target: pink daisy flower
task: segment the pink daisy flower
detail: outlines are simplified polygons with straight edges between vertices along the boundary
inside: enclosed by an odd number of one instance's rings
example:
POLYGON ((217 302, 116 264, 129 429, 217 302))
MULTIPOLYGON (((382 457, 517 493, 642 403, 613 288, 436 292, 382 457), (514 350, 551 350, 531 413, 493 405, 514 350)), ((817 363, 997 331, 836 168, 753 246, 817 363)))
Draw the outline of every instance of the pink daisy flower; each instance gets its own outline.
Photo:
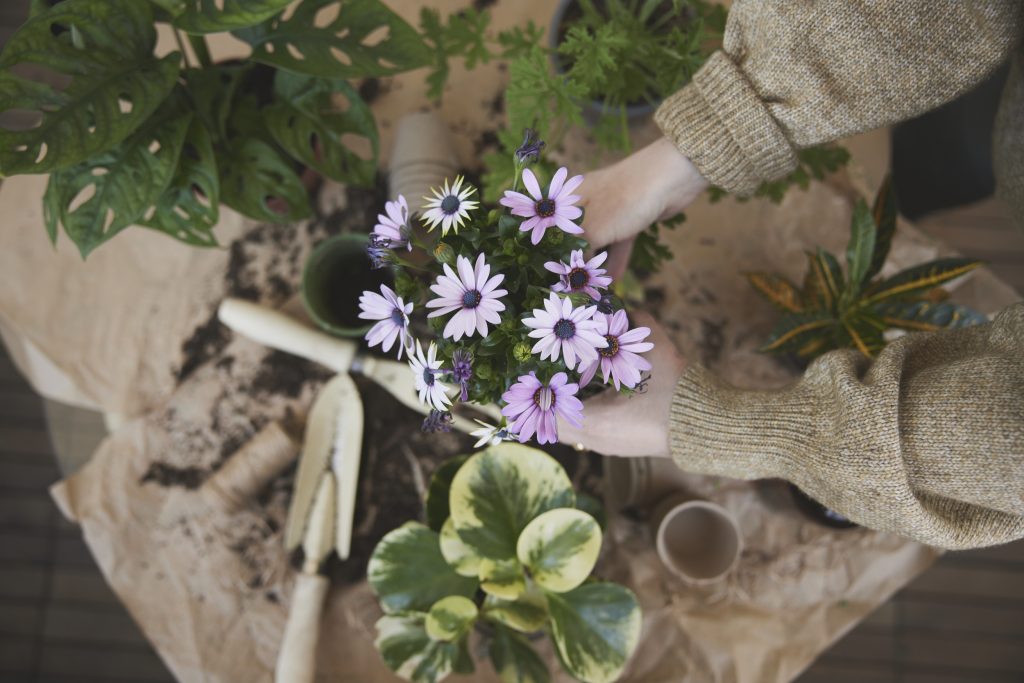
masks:
POLYGON ((519 377, 517 383, 512 385, 502 396, 507 405, 500 411, 511 421, 507 429, 509 433, 517 435, 520 443, 525 443, 536 433, 539 444, 556 443, 558 439, 557 417, 561 417, 577 427, 582 427, 582 402, 575 396, 580 385, 568 382, 567 374, 563 372, 556 373, 547 385, 538 380, 534 371, 519 377))
POLYGON ((411 351, 413 340, 408 330, 409 316, 413 309, 413 303, 407 303, 386 285, 381 285, 381 295, 371 291, 364 291, 359 302, 361 311, 358 318, 379 321, 364 335, 370 346, 380 345, 384 352, 389 351, 397 338, 399 341, 398 356, 400 360, 405 349, 411 351))
POLYGON ((476 330, 484 338, 488 333, 488 323, 496 325, 502 322, 499 313, 506 308, 498 299, 507 294, 507 290, 496 288, 505 278, 501 273, 490 278, 490 266, 485 263, 484 254, 479 254, 474 267, 468 258, 460 255, 456 259, 457 275, 448 264, 443 264, 445 274, 438 277, 431 290, 440 296, 427 302, 426 307, 440 309, 430 313, 427 317, 436 317, 455 312, 443 331, 443 337, 459 341, 463 335, 470 337, 476 330))
POLYGON ((397 201, 389 201, 385 203, 385 214, 378 214, 377 223, 374 228, 372 234, 376 236, 380 246, 391 248, 398 248, 405 245, 408 251, 412 251, 412 245, 410 239, 410 229, 408 224, 409 212, 407 201, 403 195, 398 195, 397 201))
POLYGON ((612 283, 612 278, 605 275, 606 270, 598 267, 607 259, 607 252, 603 252, 584 262, 583 250, 573 250, 570 255, 569 264, 552 261, 545 263, 545 269, 559 275, 560 281, 551 287, 554 292, 574 293, 583 292, 595 300, 601 300, 601 294, 597 288, 606 288, 612 283))
POLYGON ((523 319, 523 323, 532 330, 528 336, 539 339, 530 351, 540 354, 542 360, 549 357, 556 362, 561 354, 564 358, 564 363, 570 369, 575 369, 578 360, 582 362, 597 359, 598 349, 608 345, 604 337, 596 332, 597 324, 592 319, 596 311, 595 306, 573 308, 571 300, 567 298, 562 299, 553 293, 544 303, 544 309, 533 309, 533 317, 523 319))
POLYGON ((582 210, 574 204, 582 197, 571 193, 583 182, 583 175, 577 175, 566 181, 568 170, 563 166, 554 174, 546 194, 542 194, 537 179, 530 169, 523 169, 522 176, 525 187, 531 196, 512 191, 505 191, 504 196, 498 203, 511 209, 513 215, 528 218, 520 224, 520 232, 532 231, 531 242, 535 245, 539 243, 549 227, 556 226, 565 232, 573 234, 581 234, 584 230, 573 221, 582 215, 582 210))
POLYGON ((641 373, 652 369, 651 363, 636 354, 650 351, 654 345, 644 341, 652 331, 646 327, 640 327, 629 330, 627 317, 625 311, 620 310, 611 315, 597 313, 594 317, 596 332, 605 338, 607 346, 598 350, 599 358, 580 368, 582 387, 590 383, 596 373, 598 366, 602 368, 604 384, 608 384, 610 377, 614 383, 616 390, 620 390, 620 384, 632 389, 641 381, 641 373))

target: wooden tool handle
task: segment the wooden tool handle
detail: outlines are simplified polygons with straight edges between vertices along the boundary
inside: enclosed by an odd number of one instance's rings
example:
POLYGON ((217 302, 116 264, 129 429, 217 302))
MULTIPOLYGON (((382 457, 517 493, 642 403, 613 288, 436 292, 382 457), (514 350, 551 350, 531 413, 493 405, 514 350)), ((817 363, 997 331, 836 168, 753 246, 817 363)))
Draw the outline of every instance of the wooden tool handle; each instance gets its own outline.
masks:
POLYGON ((322 607, 329 583, 327 578, 321 575, 303 573, 298 575, 292 597, 290 612, 281 648, 278 657, 275 678, 276 683, 311 683, 315 680, 316 662, 316 653, 322 607))
POLYGON ((232 330, 266 346, 311 360, 337 372, 347 372, 351 365, 357 348, 355 341, 335 338, 309 327, 278 311, 244 300, 228 298, 221 303, 218 314, 220 321, 232 330))

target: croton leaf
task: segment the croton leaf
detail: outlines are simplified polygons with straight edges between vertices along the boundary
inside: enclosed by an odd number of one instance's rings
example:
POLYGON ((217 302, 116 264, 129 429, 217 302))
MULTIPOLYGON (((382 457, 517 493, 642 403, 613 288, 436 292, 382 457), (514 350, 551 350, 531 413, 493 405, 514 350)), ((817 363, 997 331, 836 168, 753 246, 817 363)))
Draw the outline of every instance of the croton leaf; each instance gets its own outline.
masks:
POLYGON ((455 572, 462 576, 477 577, 479 573, 481 559, 472 547, 463 542, 458 535, 450 517, 442 527, 440 534, 440 547, 442 555, 455 572))
POLYGON ((44 197, 44 218, 51 240, 55 240, 59 224, 76 245, 84 259, 97 247, 125 228, 142 221, 145 213, 161 196, 172 180, 192 116, 171 105, 169 100, 168 106, 158 112, 137 131, 117 147, 73 166, 52 173, 44 197))
POLYGON ((478 616, 478 609, 475 603, 468 598, 461 596, 449 596, 441 599, 432 605, 425 621, 425 628, 427 633, 433 640, 446 641, 455 641, 466 635, 478 616))
POLYGON ((893 189, 891 176, 887 175, 876 197, 872 210, 872 217, 876 229, 874 250, 870 266, 864 276, 862 284, 866 284, 880 272, 890 251, 891 243, 897 227, 898 208, 895 193, 893 189))
POLYGON ((830 253, 820 248, 815 252, 806 252, 808 263, 808 271, 805 278, 803 287, 805 302, 815 302, 820 309, 836 312, 843 290, 843 275, 837 259, 830 253))
POLYGON ((865 293, 864 303, 869 305, 892 299, 905 299, 919 294, 950 281, 967 273, 979 266, 981 262, 973 259, 957 257, 936 260, 907 269, 872 287, 865 293))
POLYGON ((252 26, 268 19, 284 9, 293 0, 186 0, 184 9, 175 15, 173 22, 174 26, 188 33, 201 34, 235 30, 252 26))
POLYGON ((16 109, 40 112, 39 125, 19 131, 0 128, 0 176, 24 173, 44 173, 66 168, 114 148, 142 125, 157 109, 173 88, 179 69, 180 54, 175 52, 159 60, 152 54, 156 38, 151 4, 130 0, 66 0, 28 20, 9 40, 0 57, 0 112, 16 109), (46 70, 67 82, 61 88, 14 73, 16 69, 30 65, 46 70))
POLYGON ((486 593, 507 600, 516 600, 526 591, 526 582, 522 565, 515 559, 495 560, 484 558, 480 562, 479 569, 480 587, 486 593))
POLYGON ((548 593, 548 600, 552 637, 562 661, 572 675, 586 683, 610 683, 619 677, 638 642, 641 625, 641 612, 635 595, 625 587, 612 583, 597 582, 585 584, 567 593, 548 593))
POLYGON ((801 294, 794 284, 781 275, 765 272, 746 272, 744 274, 752 286, 770 302, 778 308, 786 312, 793 313, 801 312, 803 306, 801 294))
POLYGON ((570 481, 561 465, 543 451, 517 444, 504 443, 474 454, 455 475, 450 491, 450 507, 451 517, 459 536, 482 556, 496 560, 515 559, 518 538, 528 523, 542 513, 553 509, 573 506, 575 498, 570 481))
POLYGON ((219 159, 222 163, 219 169, 222 201, 235 210, 253 219, 281 223, 306 218, 311 212, 308 193, 300 178, 288 161, 272 145, 253 137, 239 137, 231 140, 225 147, 225 152, 219 159))
POLYGON ((510 600, 491 595, 486 596, 483 605, 483 615, 489 620, 500 623, 523 633, 532 633, 541 629, 548 619, 545 594, 534 583, 530 582, 525 589, 517 598, 510 600))
POLYGON ((426 615, 422 613, 385 615, 376 623, 377 633, 376 646, 387 666, 399 676, 414 683, 436 683, 454 671, 465 673, 472 671, 472 660, 468 650, 468 641, 464 638, 455 642, 435 641, 426 633, 426 615))
POLYGON ((851 296, 857 296, 866 280, 872 264, 872 260, 875 252, 876 228, 872 213, 863 200, 859 200, 854 208, 851 224, 851 233, 846 252, 848 282, 847 289, 851 296))
POLYGON ((819 311, 808 313, 792 314, 785 316, 779 321, 761 350, 765 352, 781 353, 788 352, 797 352, 815 339, 830 335, 837 322, 829 313, 819 311))
POLYGON ((873 358, 884 348, 885 344, 883 333, 886 325, 869 311, 861 310, 857 314, 848 316, 843 320, 842 331, 848 337, 849 343, 841 342, 842 346, 852 346, 858 350, 867 357, 873 358))
POLYGON ((212 232, 219 218, 220 189, 215 156, 209 132, 198 118, 193 118, 186 134, 179 159, 177 169, 170 183, 157 200, 153 215, 139 224, 168 234, 190 245, 203 247, 216 246, 217 242, 212 232))
POLYGON ((383 610, 388 614, 406 611, 426 611, 437 601, 444 597, 455 595, 470 597, 474 595, 478 585, 476 580, 458 575, 445 561, 440 551, 438 534, 420 523, 410 522, 388 533, 376 546, 368 564, 367 573, 370 585, 379 599, 383 610))
POLYGON ((549 683, 551 679, 548 667, 523 636, 496 623, 494 636, 489 645, 489 654, 492 664, 502 683, 549 683))
POLYGON ((873 310, 887 326, 913 331, 932 331, 944 328, 958 328, 987 322, 987 318, 982 314, 967 307, 946 301, 935 302, 929 301, 896 301, 879 303, 873 310))
POLYGON ((372 113, 355 90, 341 79, 326 79, 278 71, 274 83, 276 101, 264 110, 265 124, 279 145, 293 157, 336 181, 365 185, 372 184, 376 168, 379 144, 377 130, 372 113), (368 158, 363 158, 346 144, 346 138, 362 141, 368 158), (347 102, 347 106, 341 107, 338 100, 342 96, 347 102))
POLYGON ((427 525, 432 529, 440 532, 450 515, 449 504, 450 486, 455 475, 468 459, 470 455, 460 455, 449 459, 443 462, 434 473, 429 484, 425 506, 427 525))
POLYGON ((431 62, 431 53, 415 29, 379 0, 307 0, 297 5, 290 18, 279 15, 261 24, 234 33, 253 48, 253 60, 291 71, 316 76, 345 79, 388 75, 424 66, 431 62), (333 12, 333 18, 322 20, 333 12))
POLYGON ((517 555, 520 562, 528 569, 533 580, 545 590, 562 593, 574 589, 586 580, 595 565, 601 548, 602 536, 600 528, 595 519, 585 512, 572 508, 560 508, 543 513, 530 522, 519 537, 517 545, 517 555))

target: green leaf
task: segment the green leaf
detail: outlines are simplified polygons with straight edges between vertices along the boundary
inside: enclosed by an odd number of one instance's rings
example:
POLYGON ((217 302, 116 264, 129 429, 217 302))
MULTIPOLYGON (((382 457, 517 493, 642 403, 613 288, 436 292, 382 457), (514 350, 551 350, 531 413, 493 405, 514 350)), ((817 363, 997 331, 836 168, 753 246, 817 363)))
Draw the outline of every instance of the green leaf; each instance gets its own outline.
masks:
POLYGON ((459 455, 444 461, 433 474, 428 488, 425 508, 427 525, 435 531, 440 531, 450 517, 449 503, 450 487, 455 475, 468 459, 470 455, 459 455))
POLYGON ((587 583, 567 593, 548 593, 548 602, 551 619, 551 635, 564 664, 572 675, 586 683, 610 683, 619 677, 638 642, 642 620, 639 606, 633 593, 624 587, 611 583, 587 583))
POLYGON ((428 635, 434 640, 450 642, 461 638, 466 635, 478 616, 478 609, 475 603, 468 598, 461 596, 449 596, 439 600, 430 608, 425 623, 425 629, 428 635))
POLYGON ((139 224, 158 230, 190 245, 204 247, 216 246, 217 242, 212 230, 217 223, 219 216, 220 190, 215 156, 209 132, 198 118, 193 118, 186 134, 175 174, 168 186, 155 202, 156 208, 151 217, 139 224))
POLYGON ((745 272, 744 274, 753 288, 771 303, 781 310, 790 313, 800 313, 803 308, 800 291, 786 278, 777 274, 765 272, 745 272))
POLYGON ((519 537, 517 545, 517 555, 520 562, 528 569, 533 580, 545 590, 562 593, 572 590, 584 582, 592 571, 600 552, 602 535, 596 520, 585 512, 572 508, 560 508, 543 513, 530 522, 519 537))
POLYGON ((228 122, 239 86, 252 68, 251 64, 245 65, 217 65, 207 68, 185 70, 185 76, 188 92, 195 106, 196 113, 216 140, 225 140, 228 136, 228 122))
POLYGON ((597 522, 602 532, 606 528, 607 520, 607 513, 603 504, 597 497, 586 493, 576 493, 576 508, 585 512, 592 516, 597 522))
POLYGON ((911 331, 932 331, 945 328, 958 328, 987 322, 986 316, 970 308, 946 301, 941 302, 919 301, 904 301, 894 300, 881 303, 873 308, 873 312, 888 326, 911 331))
POLYGON ((981 262, 973 259, 957 257, 936 260, 907 269, 880 283, 871 287, 865 294, 863 303, 869 305, 890 299, 911 297, 948 282, 969 272, 979 266, 981 262))
POLYGON ((368 579, 385 612, 391 614, 406 611, 427 611, 438 599, 453 595, 460 595, 468 598, 473 596, 477 588, 477 580, 457 575, 445 561, 440 551, 438 534, 418 522, 410 522, 390 532, 379 542, 370 559, 367 570, 368 579))
POLYGON ((289 222, 307 217, 311 212, 307 191, 291 165, 270 145, 256 138, 242 137, 231 141, 221 159, 222 165, 219 169, 223 203, 252 219, 280 223, 289 222))
POLYGON ((849 339, 849 343, 841 344, 845 346, 851 346, 859 351, 868 358, 874 358, 884 348, 885 344, 883 333, 885 325, 867 311, 862 311, 857 314, 850 316, 843 321, 842 330, 849 339))
POLYGON ((800 351, 817 339, 830 336, 838 321, 827 312, 817 311, 809 313, 790 314, 783 317, 769 336, 761 351, 777 353, 795 352, 801 355, 806 355, 800 351))
POLYGON ((160 197, 171 181, 178 163, 183 141, 192 117, 170 103, 139 130, 115 149, 95 156, 84 162, 51 174, 44 198, 44 215, 48 232, 53 240, 60 224, 85 258, 97 247, 125 228, 142 221, 144 214, 160 197))
POLYGON ((859 200, 854 208, 851 224, 851 236, 847 247, 846 256, 848 275, 847 290, 852 297, 857 296, 866 282, 866 278, 869 272, 875 250, 876 230, 872 214, 863 200, 859 200))
POLYGON ((474 454, 455 475, 450 492, 450 506, 453 523, 463 541, 474 547, 481 556, 499 560, 515 558, 518 538, 528 523, 539 514, 555 508, 574 506, 574 496, 570 482, 562 466, 543 451, 517 444, 505 443, 474 454))
POLYGON ((473 548, 462 541, 458 535, 450 517, 442 527, 440 534, 440 547, 442 555, 446 561, 460 576, 475 577, 479 575, 481 559, 473 548))
POLYGON ((816 253, 806 252, 808 260, 808 270, 803 287, 803 294, 805 302, 814 302, 819 308, 829 311, 836 312, 843 290, 843 274, 836 258, 831 254, 819 248, 816 253))
POLYGON ((425 628, 426 615, 419 613, 383 616, 376 624, 378 634, 375 643, 386 665, 399 676, 415 683, 436 683, 454 671, 464 672, 472 669, 472 662, 468 650, 468 644, 465 638, 455 642, 445 642, 431 639, 425 628))
POLYGON ((531 633, 540 630, 546 622, 548 617, 546 599, 543 592, 539 590, 535 584, 530 583, 522 593, 516 598, 511 600, 489 595, 485 598, 483 606, 483 616, 492 621, 497 622, 524 633, 531 633))
POLYGON ((156 39, 150 3, 125 0, 67 0, 30 19, 11 37, 0 56, 0 113, 11 109, 32 110, 42 113, 38 126, 24 130, 0 130, 0 176, 27 173, 45 173, 72 166, 98 154, 114 149, 154 113, 173 88, 179 69, 180 54, 173 53, 159 60, 152 54, 156 39), (15 73, 16 69, 30 65, 68 78, 66 86, 59 89, 15 73), (76 47, 72 34, 83 47, 76 47))
POLYGON ((284 9, 293 0, 187 0, 187 8, 172 19, 174 26, 190 34, 200 34, 230 31, 249 27, 268 19, 284 9))
POLYGON ((333 180, 367 186, 372 184, 375 176, 379 144, 378 136, 373 114, 354 89, 342 80, 330 80, 278 71, 274 83, 276 101, 264 110, 264 121, 277 143, 294 158, 333 180), (356 143, 364 145, 369 158, 363 158, 349 148, 345 138, 355 139, 356 143), (347 101, 347 107, 339 106, 339 95, 347 101))
POLYGON ((379 0, 303 0, 288 19, 280 15, 262 24, 234 33, 253 48, 252 60, 296 72, 320 77, 345 79, 389 75, 428 65, 431 55, 416 30, 379 0), (334 18, 318 25, 315 20, 321 12, 335 12, 334 18), (378 41, 370 44, 369 39, 381 33, 385 36, 378 41))
POLYGON ((489 644, 489 656, 496 672, 503 683, 550 683, 550 674, 546 664, 523 637, 500 624, 496 624, 494 637, 489 644))
POLYGON ((495 560, 484 558, 479 563, 479 576, 481 583, 481 589, 487 594, 507 600, 516 600, 526 591, 526 582, 522 567, 516 559, 495 560))
POLYGON ((880 272, 890 251, 891 243, 897 227, 898 209, 895 193, 893 189, 891 175, 887 175, 875 199, 872 211, 872 217, 876 230, 874 251, 872 255, 871 264, 864 276, 862 283, 865 285, 880 272))

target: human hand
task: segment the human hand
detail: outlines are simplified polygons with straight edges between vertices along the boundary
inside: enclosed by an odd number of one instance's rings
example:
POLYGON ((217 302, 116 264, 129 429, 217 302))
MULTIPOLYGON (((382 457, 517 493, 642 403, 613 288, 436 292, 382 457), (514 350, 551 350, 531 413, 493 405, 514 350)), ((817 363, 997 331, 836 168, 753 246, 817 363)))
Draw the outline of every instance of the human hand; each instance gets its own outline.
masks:
POLYGON ((612 245, 607 269, 612 277, 619 277, 625 269, 634 237, 654 222, 676 215, 692 202, 709 185, 692 164, 666 137, 661 139, 609 166, 589 173, 577 192, 582 198, 580 203, 586 210, 584 225, 587 239, 593 249, 612 245))
POLYGON ((584 402, 584 420, 582 428, 577 428, 566 422, 559 423, 559 438, 564 444, 577 445, 608 455, 669 457, 668 427, 670 408, 675 389, 686 363, 663 328, 647 313, 635 314, 637 324, 649 327, 652 331, 646 341, 654 343, 654 348, 644 356, 652 365, 651 376, 646 385, 646 390, 626 397, 613 391, 606 391, 584 402))

